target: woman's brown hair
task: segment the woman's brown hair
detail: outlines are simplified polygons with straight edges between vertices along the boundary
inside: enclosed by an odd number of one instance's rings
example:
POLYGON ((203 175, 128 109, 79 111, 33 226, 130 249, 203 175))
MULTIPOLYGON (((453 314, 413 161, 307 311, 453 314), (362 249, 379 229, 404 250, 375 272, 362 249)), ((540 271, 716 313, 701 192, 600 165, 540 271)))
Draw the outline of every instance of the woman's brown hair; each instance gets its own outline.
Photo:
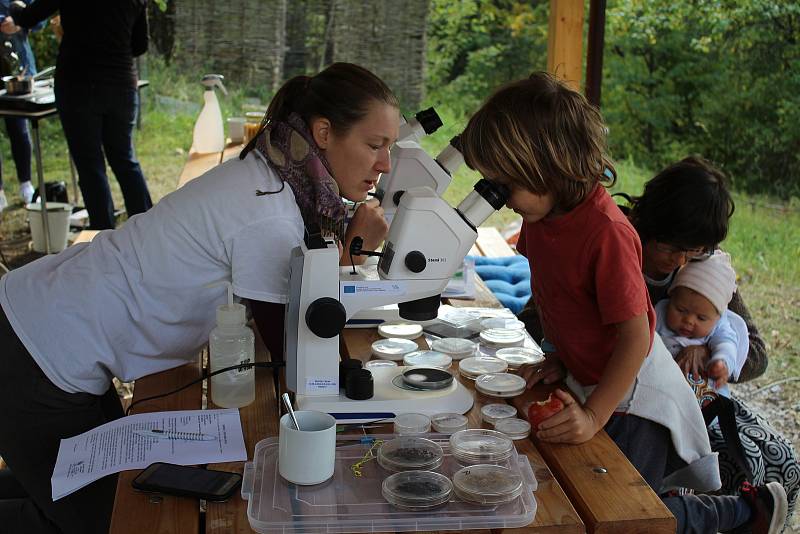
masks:
POLYGON ((461 136, 463 151, 466 163, 489 179, 517 185, 539 195, 550 193, 554 196, 556 210, 568 211, 578 205, 594 188, 599 181, 613 184, 616 179, 616 171, 607 155, 606 140, 606 129, 599 111, 588 102, 585 97, 548 73, 536 72, 526 79, 507 84, 496 91, 471 118, 461 136))
POLYGON ((315 117, 324 117, 330 121, 333 131, 340 135, 346 134, 352 126, 367 115, 371 104, 379 102, 399 108, 397 98, 383 81, 367 69, 351 63, 337 62, 312 77, 302 75, 294 77, 284 83, 271 100, 260 127, 258 134, 249 142, 240 155, 242 160, 255 144, 257 138, 269 124, 275 121, 285 121, 291 113, 298 113, 308 126, 315 117))

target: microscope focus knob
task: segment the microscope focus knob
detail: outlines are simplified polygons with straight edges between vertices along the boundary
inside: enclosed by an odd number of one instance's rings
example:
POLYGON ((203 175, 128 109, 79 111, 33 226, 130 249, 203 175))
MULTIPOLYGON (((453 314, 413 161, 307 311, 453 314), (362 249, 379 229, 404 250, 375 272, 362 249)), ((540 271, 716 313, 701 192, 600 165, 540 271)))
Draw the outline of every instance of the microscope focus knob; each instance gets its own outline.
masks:
POLYGON ((305 316, 307 326, 317 336, 323 338, 331 338, 341 333, 345 325, 346 319, 346 312, 344 306, 336 299, 329 297, 322 297, 312 302, 307 309, 305 316))
POLYGON ((395 206, 399 206, 400 200, 402 196, 405 192, 404 190, 399 190, 394 193, 394 194, 392 198, 393 201, 395 206))
POLYGON ((415 273, 419 273, 423 271, 427 265, 427 261, 425 256, 422 252, 418 251, 411 251, 406 255, 405 260, 405 265, 411 272, 415 273))

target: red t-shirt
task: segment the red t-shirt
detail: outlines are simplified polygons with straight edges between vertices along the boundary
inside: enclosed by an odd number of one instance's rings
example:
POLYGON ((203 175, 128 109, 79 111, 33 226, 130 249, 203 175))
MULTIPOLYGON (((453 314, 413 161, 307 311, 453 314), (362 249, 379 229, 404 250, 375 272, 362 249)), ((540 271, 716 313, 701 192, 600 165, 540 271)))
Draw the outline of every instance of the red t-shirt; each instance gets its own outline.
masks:
POLYGON ((530 260, 532 293, 539 310, 546 339, 554 345, 561 360, 576 379, 585 386, 597 384, 616 346, 617 332, 615 325, 644 313, 648 313, 651 345, 655 326, 655 314, 642 273, 642 249, 637 233, 616 205, 604 187, 599 185, 582 203, 566 214, 523 225, 517 249, 530 260))

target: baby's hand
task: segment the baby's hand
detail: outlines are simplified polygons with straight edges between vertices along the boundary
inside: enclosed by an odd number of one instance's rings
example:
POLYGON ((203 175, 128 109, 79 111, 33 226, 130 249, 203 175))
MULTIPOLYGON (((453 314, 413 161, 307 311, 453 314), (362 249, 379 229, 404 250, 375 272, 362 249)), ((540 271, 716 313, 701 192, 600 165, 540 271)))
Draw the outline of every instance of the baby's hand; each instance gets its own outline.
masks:
POLYGON ((715 381, 715 386, 718 387, 724 386, 728 382, 729 372, 727 366, 724 361, 720 360, 712 361, 707 369, 708 376, 715 381))
POLYGON ((691 345, 683 348, 678 354, 676 360, 678 364, 685 374, 691 374, 696 377, 700 377, 706 366, 710 353, 709 349, 704 345, 691 345))

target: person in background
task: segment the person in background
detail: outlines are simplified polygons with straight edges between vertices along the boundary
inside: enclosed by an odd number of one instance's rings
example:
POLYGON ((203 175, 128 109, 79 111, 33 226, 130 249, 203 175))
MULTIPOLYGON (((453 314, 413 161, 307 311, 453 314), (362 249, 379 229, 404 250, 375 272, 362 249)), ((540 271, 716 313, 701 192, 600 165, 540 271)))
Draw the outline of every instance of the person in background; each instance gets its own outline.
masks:
MULTIPOLYGON (((31 143, 27 119, 15 117, 5 117, 5 123, 20 186, 19 193, 24 204, 31 203, 34 192, 34 188, 31 182, 31 143)), ((25 70, 25 76, 32 76, 36 74, 37 70, 35 58, 28 40, 28 33, 42 28, 44 24, 39 24, 28 30, 10 25, 2 25, 3 38, 1 43, 10 42, 13 50, 19 58, 19 66, 25 70)), ((8 201, 3 188, 2 175, 2 169, 0 165, 0 213, 8 206, 8 201)), ((7 17, 11 0, 0 0, 0 19, 7 17)), ((26 4, 31 4, 34 0, 24 0, 26 4)), ((6 73, 10 75, 18 73, 6 73)))
POLYGON ((676 517, 678 532, 714 533, 749 525, 754 532, 778 533, 786 517, 786 493, 777 482, 750 489, 745 496, 669 495, 667 491, 681 486, 708 492, 720 488, 717 458, 711 451, 704 421, 692 391, 655 331, 655 316, 641 272, 642 248, 636 232, 602 185, 617 178, 606 152, 605 126, 599 113, 583 96, 549 74, 536 72, 530 78, 506 85, 495 92, 470 119, 461 137, 466 163, 487 178, 507 185, 512 192, 506 205, 522 216, 523 225, 518 248, 530 261, 532 290, 547 340, 553 349, 542 367, 524 366, 520 371, 530 387, 541 380, 564 378, 574 396, 558 388, 554 393, 565 407, 541 423, 536 437, 544 441, 575 444, 585 442, 603 428, 676 517))
POLYGON ((92 230, 115 228, 114 206, 106 170, 106 158, 120 185, 128 217, 148 211, 152 203, 143 172, 135 156, 133 141, 133 130, 139 106, 134 58, 147 51, 148 39, 145 0, 83 0, 78 2, 57 0, 37 0, 27 7, 12 2, 9 14, 0 26, 2 32, 13 32, 17 27, 30 28, 58 12, 64 34, 59 47, 55 80, 56 104, 69 149, 78 171, 80 187, 92 230))
POLYGON ((681 362, 683 371, 693 380, 710 379, 710 386, 718 393, 730 398, 728 381, 737 377, 747 356, 748 344, 747 330, 743 319, 726 308, 736 288, 736 276, 727 253, 719 251, 704 261, 690 262, 679 270, 668 292, 669 298, 659 301, 655 307, 657 317, 656 330, 673 356, 678 357, 686 346, 704 346, 709 350, 690 353, 694 356, 686 358, 681 362))

